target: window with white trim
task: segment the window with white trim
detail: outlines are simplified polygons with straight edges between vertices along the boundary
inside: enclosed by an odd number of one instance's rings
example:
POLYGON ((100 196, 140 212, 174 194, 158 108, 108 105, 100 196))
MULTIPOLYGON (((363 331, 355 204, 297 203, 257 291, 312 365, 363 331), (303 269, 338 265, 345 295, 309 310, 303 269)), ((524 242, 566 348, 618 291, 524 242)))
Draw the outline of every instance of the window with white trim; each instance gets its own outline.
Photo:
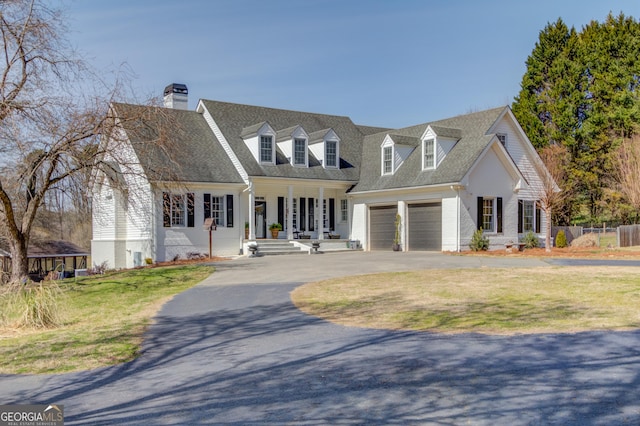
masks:
POLYGON ((341 199, 340 202, 340 221, 343 222, 347 222, 348 220, 348 200, 346 199, 341 199))
POLYGON ((423 150, 424 154, 423 165, 423 169, 430 169, 435 168, 435 139, 426 139, 423 143, 423 150))
POLYGON ((306 154, 307 150, 306 145, 306 139, 298 138, 294 138, 294 165, 302 165, 302 166, 306 165, 306 154))
POLYGON ((524 232, 532 231, 535 232, 534 227, 534 218, 535 210, 533 201, 524 201, 523 206, 523 226, 524 232))
POLYGON ((496 135, 499 140, 504 147, 506 147, 507 141, 507 134, 503 133, 499 133, 496 135))
POLYGON ((337 141, 325 141, 325 167, 337 167, 337 141))
POLYGON ((273 163, 273 137, 269 135, 261 135, 260 138, 260 162, 273 163))
POLYGON ((485 232, 494 232, 494 199, 488 198, 484 198, 482 204, 482 227, 485 232))
POLYGON ((194 208, 194 193, 178 193, 162 192, 162 204, 163 226, 166 227, 194 227, 195 223, 194 222, 195 215, 194 208))
POLYGON ((542 214, 539 202, 531 200, 518 200, 518 233, 525 233, 531 231, 535 233, 537 232, 541 232, 542 224, 542 214))
POLYGON ((171 226, 185 226, 186 210, 186 205, 185 198, 184 194, 171 194, 170 214, 171 220, 171 226))
POLYGON ((215 219, 216 226, 225 226, 225 196, 211 196, 211 210, 210 217, 215 219))
POLYGON ((293 229, 297 231, 299 230, 297 224, 298 223, 297 216, 297 198, 293 198, 292 201, 292 223, 293 229))
POLYGON ((393 161, 393 149, 391 146, 387 146, 383 148, 383 174, 390 174, 392 173, 393 161))

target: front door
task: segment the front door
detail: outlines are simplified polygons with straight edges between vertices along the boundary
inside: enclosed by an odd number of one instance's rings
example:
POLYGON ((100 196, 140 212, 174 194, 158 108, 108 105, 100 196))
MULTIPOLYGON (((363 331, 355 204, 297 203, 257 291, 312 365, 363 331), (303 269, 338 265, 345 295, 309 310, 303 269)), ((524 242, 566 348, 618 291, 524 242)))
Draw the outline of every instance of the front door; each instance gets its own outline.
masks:
POLYGON ((255 201, 255 232, 256 238, 266 238, 266 228, 267 230, 266 221, 266 201, 255 201))

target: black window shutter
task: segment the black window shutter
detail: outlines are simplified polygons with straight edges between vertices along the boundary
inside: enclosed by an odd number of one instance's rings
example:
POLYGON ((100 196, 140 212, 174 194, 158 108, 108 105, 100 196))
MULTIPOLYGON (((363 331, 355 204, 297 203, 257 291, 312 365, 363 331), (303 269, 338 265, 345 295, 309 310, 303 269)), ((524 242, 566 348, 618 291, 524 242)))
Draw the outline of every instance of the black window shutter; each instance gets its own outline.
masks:
POLYGON ((314 220, 315 222, 314 213, 314 198, 308 198, 308 204, 309 224, 309 231, 314 231, 314 220))
POLYGON ((170 194, 166 192, 163 192, 162 197, 163 195, 163 226, 166 227, 171 227, 171 220, 170 209, 171 207, 170 194))
POLYGON ((211 194, 205 193, 204 196, 204 219, 210 218, 211 216, 211 194))
POLYGON ((539 202, 536 202, 536 206, 535 213, 536 214, 535 227, 536 227, 535 232, 541 232, 541 219, 542 217, 541 210, 539 202))
POLYGON ((232 194, 227 194, 226 197, 226 227, 233 227, 234 225, 234 206, 233 202, 234 198, 232 194))
POLYGON ((477 197, 477 229, 481 229, 483 225, 483 197, 477 197))
POLYGON ((497 197, 497 207, 496 205, 497 211, 497 216, 496 214, 497 222, 497 232, 502 234, 503 230, 503 202, 502 197, 497 197))
POLYGON ((194 227, 195 223, 194 206, 194 193, 188 193, 187 196, 187 226, 190 227, 194 227))
POLYGON ((284 197, 278 197, 278 206, 277 219, 279 224, 283 225, 283 230, 285 226, 284 219, 284 197))
POLYGON ((301 231, 305 231, 306 229, 306 224, 305 226, 306 220, 306 200, 303 196, 300 199, 300 209, 299 218, 300 216, 299 225, 299 230, 301 231))
POLYGON ((334 231, 335 229, 335 199, 330 197, 329 202, 329 224, 330 230, 334 231))
POLYGON ((518 200, 518 233, 523 233, 523 202, 522 200, 518 200))

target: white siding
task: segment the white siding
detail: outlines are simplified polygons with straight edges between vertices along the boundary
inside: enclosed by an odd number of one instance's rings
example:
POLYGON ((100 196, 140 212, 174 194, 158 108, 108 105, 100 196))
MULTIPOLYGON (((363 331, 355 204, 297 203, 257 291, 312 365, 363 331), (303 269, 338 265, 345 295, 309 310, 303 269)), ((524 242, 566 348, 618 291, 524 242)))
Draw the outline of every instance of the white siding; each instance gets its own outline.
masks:
POLYGON ((477 196, 494 198, 501 197, 503 204, 503 233, 494 232, 485 233, 489 238, 492 249, 503 248, 506 242, 518 240, 517 229, 517 196, 514 192, 515 180, 508 172, 495 149, 490 149, 470 175, 469 180, 470 184, 463 199, 465 210, 469 211, 472 224, 462 220, 461 237, 466 248, 477 226, 477 196))
POLYGON ((238 192, 219 188, 215 189, 200 188, 196 190, 181 188, 164 191, 167 192, 184 194, 189 193, 194 193, 194 227, 164 227, 163 219, 162 196, 162 190, 155 191, 156 218, 155 216, 156 230, 157 261, 169 261, 177 256, 183 259, 187 257, 188 253, 199 253, 209 255, 209 232, 203 229, 204 217, 204 193, 208 193, 214 196, 225 196, 230 193, 234 198, 233 227, 219 226, 212 233, 212 254, 222 256, 238 255, 241 239, 244 235, 244 219, 239 218, 240 204, 238 192))
MULTIPOLYGON (((507 135, 507 142, 506 146, 507 150, 529 184, 519 191, 514 201, 512 214, 517 220, 517 199, 530 200, 537 200, 541 198, 543 193, 543 183, 534 165, 534 161, 539 160, 531 156, 537 156, 535 151, 521 131, 519 127, 512 119, 510 114, 506 114, 494 127, 491 131, 507 135)), ((539 235, 544 235, 546 229, 547 223, 546 217, 543 212, 542 218, 541 229, 539 235)), ((517 232, 517 222, 516 220, 514 231, 517 232)))
POLYGON ((367 225, 367 207, 365 203, 357 202, 353 204, 352 210, 351 237, 352 240, 359 240, 363 247, 367 247, 367 231, 366 233, 367 225))

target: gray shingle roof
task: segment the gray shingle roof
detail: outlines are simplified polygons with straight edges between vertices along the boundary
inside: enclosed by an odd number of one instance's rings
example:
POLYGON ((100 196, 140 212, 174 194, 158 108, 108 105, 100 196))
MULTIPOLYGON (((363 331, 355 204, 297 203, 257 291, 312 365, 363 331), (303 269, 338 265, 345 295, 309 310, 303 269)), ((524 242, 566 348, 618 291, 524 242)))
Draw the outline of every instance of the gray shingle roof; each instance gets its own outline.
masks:
POLYGON ((459 139, 462 137, 462 133, 461 129, 456 128, 452 128, 435 125, 431 125, 432 130, 436 133, 437 136, 449 138, 459 139))
MULTIPOLYGON (((249 176, 254 176, 333 180, 357 183, 351 191, 363 191, 433 185, 460 182, 470 169, 492 138, 487 132, 507 107, 497 108, 395 130, 356 125, 347 117, 292 111, 207 100, 201 100, 204 106, 211 115, 249 176), (293 167, 283 153, 276 148, 276 165, 264 165, 257 162, 242 139, 255 133, 267 122, 279 135, 290 134, 299 125, 309 134, 309 144, 321 139, 332 129, 340 138, 340 169, 323 168, 319 161, 309 152, 309 168, 293 167), (380 176, 381 158, 380 146, 388 133, 396 144, 419 147, 421 137, 429 125, 438 135, 459 140, 435 170, 422 170, 422 149, 415 149, 393 175, 380 176), (361 171, 360 164, 367 164, 361 171)), ((125 122, 124 128, 151 181, 174 180, 190 182, 243 183, 242 179, 202 115, 198 112, 123 104, 113 104, 119 116, 139 118, 125 122), (165 150, 156 142, 160 139, 172 141, 165 150)))
POLYGON ((208 100, 200 100, 209 112, 220 129, 249 176, 280 177, 345 181, 353 182, 359 180, 361 152, 363 134, 349 117, 318 114, 230 103, 208 100), (310 137, 316 132, 333 129, 340 139, 340 169, 325 169, 310 155, 308 168, 298 167, 293 167, 284 155, 277 149, 276 165, 258 164, 241 137, 242 130, 256 123, 268 122, 276 132, 300 125, 310 137))
POLYGON ((229 183, 243 183, 242 179, 213 134, 202 115, 193 111, 115 103, 113 107, 119 117, 127 117, 123 126, 147 176, 152 181, 212 182, 229 183))
POLYGON ((506 107, 501 107, 423 124, 393 131, 392 139, 396 134, 412 138, 420 138, 430 124, 434 129, 454 129, 453 132, 442 131, 445 135, 457 135, 456 129, 460 131, 460 139, 455 145, 437 168, 433 170, 422 170, 422 149, 415 149, 394 174, 381 176, 381 160, 380 147, 387 133, 384 132, 364 137, 362 162, 368 166, 362 169, 358 184, 353 188, 352 192, 432 185, 460 182, 464 177, 494 136, 486 133, 500 116, 506 107))
POLYGON ((395 144, 402 145, 417 147, 420 143, 420 139, 417 137, 407 136, 393 133, 389 133, 389 135, 395 144))

